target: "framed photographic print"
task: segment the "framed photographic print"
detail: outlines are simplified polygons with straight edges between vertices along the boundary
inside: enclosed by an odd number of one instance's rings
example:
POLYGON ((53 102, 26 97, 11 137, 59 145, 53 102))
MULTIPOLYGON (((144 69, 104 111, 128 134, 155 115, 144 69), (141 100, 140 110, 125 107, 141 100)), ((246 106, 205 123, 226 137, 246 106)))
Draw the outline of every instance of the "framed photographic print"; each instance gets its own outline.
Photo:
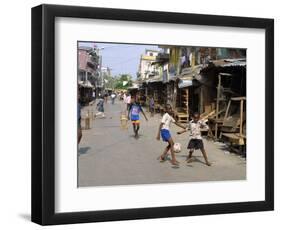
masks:
POLYGON ((269 19, 193 14, 102 8, 50 5, 40 5, 32 9, 32 222, 45 225, 200 215, 274 210, 274 20, 269 19))

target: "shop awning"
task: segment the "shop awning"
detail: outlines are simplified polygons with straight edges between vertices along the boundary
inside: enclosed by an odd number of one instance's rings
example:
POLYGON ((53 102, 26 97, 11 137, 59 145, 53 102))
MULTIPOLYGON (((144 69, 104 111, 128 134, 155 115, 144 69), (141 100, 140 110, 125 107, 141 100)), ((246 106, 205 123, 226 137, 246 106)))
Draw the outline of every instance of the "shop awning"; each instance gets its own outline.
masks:
POLYGON ((180 80, 178 84, 179 89, 180 88, 183 88, 188 87, 193 85, 193 80, 180 80))
POLYGON ((201 85, 199 81, 195 79, 189 80, 191 79, 180 79, 179 83, 178 84, 178 88, 182 88, 191 87, 189 86, 197 87, 201 85))
MULTIPOLYGON (((175 81, 179 79, 181 83, 181 81, 185 81, 186 84, 190 84, 187 82, 192 82, 196 77, 196 76, 200 74, 200 71, 202 67, 202 65, 197 65, 197 66, 185 68, 183 68, 181 73, 175 76, 170 76, 169 80, 171 81, 175 81)), ((186 87, 185 85, 184 87, 186 87)))
POLYGON ((211 63, 215 65, 216 66, 224 67, 233 66, 246 66, 246 60, 245 58, 241 58, 239 59, 223 59, 211 61, 211 63))
POLYGON ((80 87, 89 88, 94 88, 94 86, 89 82, 91 81, 79 81, 78 84, 80 87))
POLYGON ((127 88, 129 89, 139 89, 139 85, 136 83, 132 83, 134 84, 130 87, 127 88))
POLYGON ((160 82, 164 81, 163 80, 162 78, 152 78, 147 80, 146 79, 146 83, 160 82))

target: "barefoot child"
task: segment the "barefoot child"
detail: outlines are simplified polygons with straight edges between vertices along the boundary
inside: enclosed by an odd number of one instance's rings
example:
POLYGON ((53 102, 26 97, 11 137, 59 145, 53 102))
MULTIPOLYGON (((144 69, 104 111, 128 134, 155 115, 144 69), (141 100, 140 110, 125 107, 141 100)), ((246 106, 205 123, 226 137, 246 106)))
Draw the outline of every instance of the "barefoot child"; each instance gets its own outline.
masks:
POLYGON ((159 128, 157 136, 157 140, 160 140, 160 133, 162 138, 162 139, 164 142, 168 142, 168 146, 165 148, 163 153, 160 157, 160 161, 164 161, 169 150, 170 150, 172 158, 171 163, 174 165, 178 165, 179 162, 176 159, 173 146, 174 146, 174 142, 171 136, 170 131, 170 126, 171 122, 184 129, 185 129, 185 127, 179 123, 175 121, 173 117, 171 116, 172 112, 172 109, 170 105, 166 105, 166 112, 163 116, 159 128))
MULTIPOLYGON (((202 153, 206 163, 206 165, 211 166, 211 165, 208 160, 206 152, 204 148, 204 146, 201 134, 201 129, 208 129, 208 127, 205 123, 204 121, 200 120, 200 116, 197 112, 193 114, 193 119, 189 122, 190 134, 190 140, 187 147, 189 150, 189 154, 187 158, 187 162, 190 163, 192 160, 192 155, 195 149, 200 149, 202 153)), ((176 133, 180 134, 185 132, 189 129, 187 127, 186 129, 178 132, 176 133)))
POLYGON ((129 107, 128 114, 128 120, 131 119, 135 136, 135 138, 138 138, 138 133, 140 126, 140 111, 143 114, 147 122, 147 120, 148 120, 140 104, 136 98, 131 98, 131 103, 129 107))

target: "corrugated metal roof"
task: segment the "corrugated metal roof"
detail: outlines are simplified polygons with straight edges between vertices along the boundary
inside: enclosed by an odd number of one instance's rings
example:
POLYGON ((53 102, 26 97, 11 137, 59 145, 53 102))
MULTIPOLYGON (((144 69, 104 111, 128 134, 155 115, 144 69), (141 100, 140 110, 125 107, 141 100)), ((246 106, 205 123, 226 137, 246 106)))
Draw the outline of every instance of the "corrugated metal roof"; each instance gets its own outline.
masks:
POLYGON ((180 88, 184 88, 192 86, 199 86, 201 85, 200 82, 195 79, 190 80, 184 79, 180 79, 179 84, 178 82, 178 87, 180 88))
POLYGON ((203 67, 203 65, 198 65, 196 66, 182 69, 181 75, 180 73, 177 77, 178 79, 187 80, 193 80, 200 72, 203 67))
POLYGON ((181 88, 183 88, 188 87, 193 85, 193 81, 191 80, 180 80, 179 84, 178 82, 178 87, 181 88))
POLYGON ((152 78, 145 81, 147 83, 157 82, 161 82, 164 80, 161 78, 152 78))
POLYGON ((93 48, 86 46, 81 46, 77 49, 82 50, 90 51, 94 49, 93 48))
POLYGON ((224 59, 211 61, 211 63, 212 63, 216 66, 226 67, 229 66, 246 66, 246 60, 245 58, 241 59, 242 58, 238 59, 224 59))
POLYGON ((233 62, 227 63, 223 65, 222 66, 222 67, 233 66, 246 66, 246 61, 237 61, 233 62))
POLYGON ((94 86, 89 82, 91 81, 80 81, 78 82, 79 86, 86 88, 94 88, 94 86))

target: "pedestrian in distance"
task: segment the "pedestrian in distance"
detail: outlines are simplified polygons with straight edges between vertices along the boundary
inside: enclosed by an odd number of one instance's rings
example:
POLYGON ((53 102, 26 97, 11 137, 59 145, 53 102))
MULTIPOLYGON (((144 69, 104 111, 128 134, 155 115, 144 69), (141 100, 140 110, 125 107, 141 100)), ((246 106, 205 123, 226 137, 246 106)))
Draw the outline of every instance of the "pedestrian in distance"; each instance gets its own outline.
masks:
POLYGON ((133 126, 133 130, 135 135, 135 138, 138 138, 139 136, 138 131, 139 133, 140 125, 140 113, 142 113, 146 120, 147 122, 148 120, 137 98, 133 97, 130 99, 131 103, 128 110, 128 120, 131 120, 133 126))
POLYGON ((111 96, 112 106, 114 104, 116 96, 116 93, 114 92, 113 91, 111 95, 110 98, 111 96))
POLYGON ((120 102, 122 100, 122 96, 123 92, 122 91, 118 93, 118 98, 120 102))
POLYGON ((164 142, 168 142, 168 146, 164 149, 163 154, 159 156, 160 162, 164 162, 169 151, 171 152, 171 158, 172 156, 171 163, 174 165, 178 165, 179 163, 176 159, 174 148, 174 142, 170 132, 170 127, 172 122, 173 123, 178 126, 182 128, 186 128, 183 125, 178 122, 176 122, 174 118, 172 116, 173 111, 171 105, 167 104, 165 109, 166 111, 161 120, 161 123, 159 127, 156 139, 159 140, 160 140, 160 134, 164 142))
POLYGON ((105 118, 104 107, 104 99, 102 98, 100 98, 97 104, 96 108, 98 111, 94 116, 94 118, 98 117, 105 118))
POLYGON ((121 104, 121 109, 123 114, 125 114, 127 120, 127 115, 128 111, 127 104, 126 99, 127 101, 126 97, 126 93, 124 91, 122 97, 123 102, 121 104))
POLYGON ((149 110, 152 118, 154 115, 155 106, 154 108, 155 105, 153 97, 151 97, 149 101, 149 110))
POLYGON ((107 105, 108 97, 108 93, 105 93, 104 96, 104 101, 107 105))
POLYGON ((122 91, 121 90, 120 100, 123 101, 125 100, 126 94, 122 91))
POLYGON ((187 163, 191 163, 192 161, 192 155, 194 151, 195 150, 200 149, 200 150, 202 153, 206 163, 206 165, 211 166, 211 164, 208 160, 207 154, 205 150, 201 134, 201 130, 203 129, 208 130, 209 128, 203 120, 200 120, 200 114, 197 112, 195 112, 192 117, 192 119, 189 123, 189 127, 188 127, 181 131, 177 132, 177 134, 181 134, 188 131, 189 128, 190 132, 190 140, 188 144, 187 149, 189 149, 189 154, 187 158, 187 163))
POLYGON ((128 112, 129 110, 129 109, 131 102, 131 95, 130 94, 126 94, 124 101, 126 105, 127 109, 128 112))

